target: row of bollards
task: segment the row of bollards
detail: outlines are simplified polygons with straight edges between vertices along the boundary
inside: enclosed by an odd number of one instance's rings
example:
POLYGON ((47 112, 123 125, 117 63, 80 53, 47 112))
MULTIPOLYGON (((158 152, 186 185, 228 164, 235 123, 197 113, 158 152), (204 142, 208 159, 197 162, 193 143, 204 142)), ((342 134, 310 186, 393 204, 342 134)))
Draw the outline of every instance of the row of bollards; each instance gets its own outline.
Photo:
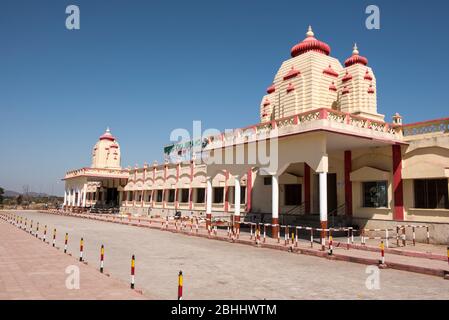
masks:
MULTIPOLYGON (((33 235, 33 224, 33 220, 30 220, 29 231, 26 217, 24 220, 22 216, 18 216, 14 214, 6 214, 6 219, 10 223, 32 235, 33 235)), ((135 289, 135 255, 133 254, 131 258, 130 287, 131 289, 135 289)), ((178 278, 178 286, 177 299, 182 301, 183 293, 183 276, 182 271, 179 271, 178 278)), ((100 248, 100 267, 99 269, 100 273, 104 273, 104 268, 105 248, 103 243, 100 248)), ((84 261, 84 241, 83 236, 80 240, 80 244, 79 261, 82 262, 84 261)), ((65 233, 64 241, 64 245, 63 252, 67 253, 69 234, 65 233)), ((44 225, 42 240, 45 243, 50 244, 50 239, 48 242, 46 241, 47 231, 47 225, 44 225)), ((52 238, 52 247, 56 247, 56 239, 57 231, 54 227, 52 238)), ((39 222, 36 222, 36 229, 34 235, 37 238, 39 238, 39 222)))

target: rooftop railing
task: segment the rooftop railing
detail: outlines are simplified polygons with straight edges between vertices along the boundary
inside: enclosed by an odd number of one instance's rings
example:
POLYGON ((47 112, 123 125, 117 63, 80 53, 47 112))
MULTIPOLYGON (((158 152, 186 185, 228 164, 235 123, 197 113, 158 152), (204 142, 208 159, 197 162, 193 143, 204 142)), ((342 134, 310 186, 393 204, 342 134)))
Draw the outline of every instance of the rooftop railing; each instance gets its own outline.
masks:
POLYGON ((445 133, 449 133, 449 118, 441 118, 438 119, 421 122, 416 123, 408 124, 402 126, 403 134, 404 137, 414 136, 418 135, 427 134, 431 134, 440 132, 445 133))
POLYGON ((318 122, 320 120, 327 120, 331 128, 333 124, 337 124, 342 129, 350 130, 357 129, 355 130, 364 129, 363 134, 385 134, 385 138, 395 139, 400 140, 402 136, 401 126, 377 120, 367 118, 327 108, 322 108, 278 119, 268 122, 261 123, 243 128, 225 132, 218 135, 208 137, 208 148, 211 149, 224 145, 228 145, 270 137, 270 133, 275 129, 278 129, 279 135, 294 133, 295 131, 318 122))

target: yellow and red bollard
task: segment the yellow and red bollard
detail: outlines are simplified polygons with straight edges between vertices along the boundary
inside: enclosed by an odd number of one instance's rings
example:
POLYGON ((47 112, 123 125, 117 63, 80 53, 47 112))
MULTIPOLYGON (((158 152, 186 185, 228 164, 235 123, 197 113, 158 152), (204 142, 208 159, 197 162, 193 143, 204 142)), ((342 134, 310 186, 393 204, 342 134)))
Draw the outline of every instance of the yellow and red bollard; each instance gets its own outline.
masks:
POLYGON ((54 228, 53 237, 53 239, 52 246, 55 247, 56 237, 56 228, 54 228))
POLYGON ((131 264, 131 283, 130 285, 131 289, 134 289, 135 285, 135 255, 132 255, 131 264))
POLYGON ((103 273, 104 267, 104 245, 101 245, 100 256, 100 272, 103 273))
POLYGON ((79 261, 82 262, 83 260, 83 255, 84 243, 83 238, 81 238, 80 243, 80 252, 79 261))
POLYGON ((329 248, 328 255, 332 255, 333 253, 333 238, 331 234, 329 237, 329 248))
POLYGON ((68 236, 68 233, 65 234, 64 249, 64 253, 67 253, 68 236))
POLYGON ((182 271, 179 271, 178 278, 178 300, 182 300, 183 298, 182 299, 183 291, 183 276, 182 271))
POLYGON ((382 240, 380 244, 381 259, 380 261, 381 265, 385 265, 385 258, 384 247, 384 243, 382 240))

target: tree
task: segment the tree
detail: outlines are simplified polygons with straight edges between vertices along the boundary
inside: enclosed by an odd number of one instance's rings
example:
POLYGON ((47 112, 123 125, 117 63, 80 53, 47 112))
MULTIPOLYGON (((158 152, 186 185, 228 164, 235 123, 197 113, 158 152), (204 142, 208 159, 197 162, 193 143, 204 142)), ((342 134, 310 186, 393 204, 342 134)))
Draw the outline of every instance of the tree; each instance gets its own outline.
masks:
POLYGON ((0 205, 3 204, 3 200, 4 200, 3 196, 4 192, 4 189, 0 187, 0 205))
POLYGON ((20 195, 16 198, 17 205, 21 205, 23 201, 23 197, 24 196, 20 195))

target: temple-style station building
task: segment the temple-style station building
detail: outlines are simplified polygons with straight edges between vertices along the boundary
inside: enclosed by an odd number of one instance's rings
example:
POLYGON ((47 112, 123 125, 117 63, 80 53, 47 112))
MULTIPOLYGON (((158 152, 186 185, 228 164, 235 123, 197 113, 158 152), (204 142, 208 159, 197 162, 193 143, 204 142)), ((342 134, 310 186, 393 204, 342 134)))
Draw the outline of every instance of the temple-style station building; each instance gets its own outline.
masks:
POLYGON ((333 226, 355 225, 369 228, 390 227, 403 223, 424 223, 431 226, 433 241, 448 243, 449 221, 448 180, 449 176, 449 118, 404 124, 400 115, 396 113, 391 121, 378 111, 375 71, 370 67, 362 48, 355 47, 343 64, 331 55, 331 47, 316 38, 310 27, 305 39, 292 47, 290 58, 283 62, 262 97, 259 110, 260 122, 245 128, 227 131, 195 141, 170 144, 163 149, 167 160, 163 164, 154 163, 132 168, 122 168, 120 164, 120 147, 117 140, 108 129, 100 138, 92 152, 92 166, 67 172, 64 206, 71 210, 96 210, 114 208, 122 214, 164 216, 180 211, 184 215, 198 215, 213 219, 262 221, 275 224, 285 224, 333 226), (259 156, 249 156, 264 153, 271 163, 264 163, 259 156), (192 151, 196 147, 200 148, 200 153, 192 151), (242 152, 246 157, 237 159, 242 152))

